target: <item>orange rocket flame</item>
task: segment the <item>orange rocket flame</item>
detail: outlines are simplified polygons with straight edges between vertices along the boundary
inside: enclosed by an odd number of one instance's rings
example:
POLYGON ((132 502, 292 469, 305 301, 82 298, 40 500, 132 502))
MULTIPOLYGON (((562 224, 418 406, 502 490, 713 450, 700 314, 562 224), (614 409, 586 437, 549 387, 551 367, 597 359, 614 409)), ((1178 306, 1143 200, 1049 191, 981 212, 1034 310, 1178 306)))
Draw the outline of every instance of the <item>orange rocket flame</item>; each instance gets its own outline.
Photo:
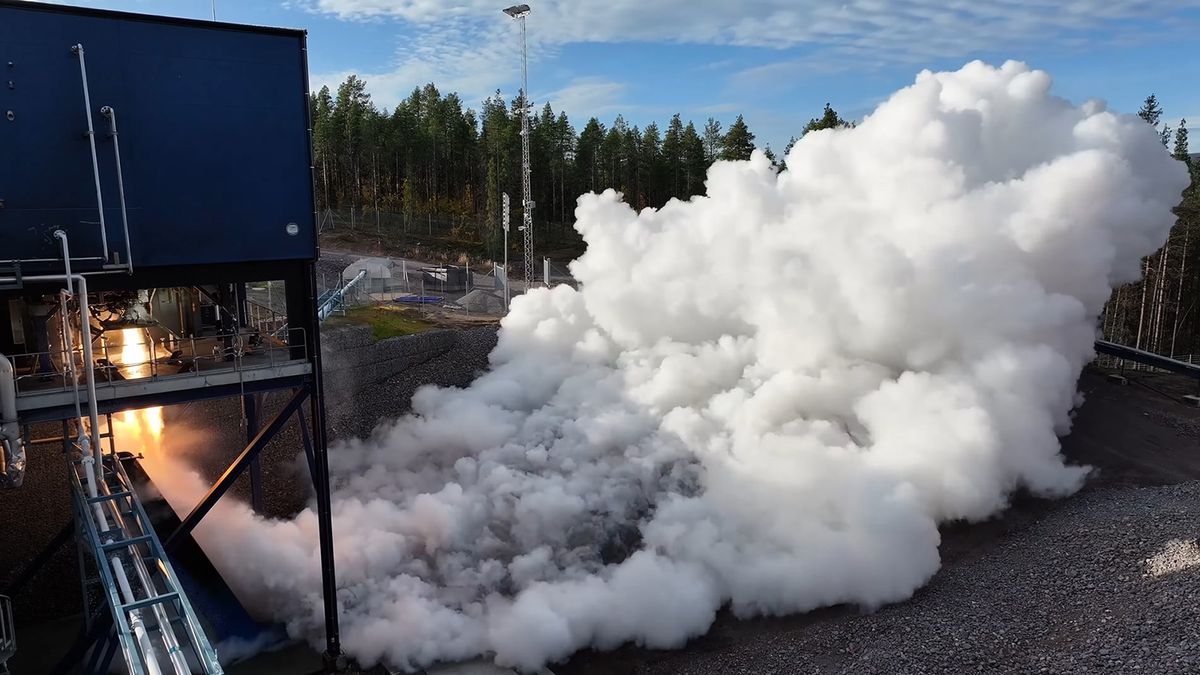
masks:
MULTIPOLYGON (((158 454, 161 448, 160 441, 164 427, 163 411, 161 405, 144 409, 125 411, 113 419, 113 434, 121 450, 152 457, 158 454)), ((150 376, 151 345, 144 341, 144 330, 135 328, 128 328, 121 331, 122 342, 120 356, 121 369, 131 378, 146 377, 150 376)))

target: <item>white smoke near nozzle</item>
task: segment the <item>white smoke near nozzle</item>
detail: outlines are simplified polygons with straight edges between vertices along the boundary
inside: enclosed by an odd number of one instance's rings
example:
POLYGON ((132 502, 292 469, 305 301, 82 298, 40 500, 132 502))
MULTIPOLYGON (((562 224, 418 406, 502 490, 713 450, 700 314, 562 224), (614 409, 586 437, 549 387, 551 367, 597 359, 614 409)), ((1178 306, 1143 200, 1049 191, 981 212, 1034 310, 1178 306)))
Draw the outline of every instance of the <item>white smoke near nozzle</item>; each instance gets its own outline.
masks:
MULTIPOLYGON (((1138 278, 1140 258, 1163 242, 1187 177, 1144 121, 1050 96, 1050 76, 1012 61, 997 69, 977 62, 951 73, 924 72, 853 129, 813 132, 797 142, 778 176, 763 155, 711 167, 706 196, 636 213, 612 192, 580 197, 576 216, 588 250, 572 267, 583 288, 538 289, 514 300, 487 372, 467 389, 422 389, 414 399, 415 414, 380 427, 371 439, 333 447, 336 557, 344 648, 362 662, 408 667, 487 654, 501 664, 532 669, 588 646, 607 649, 629 641, 655 648, 675 647, 704 632, 726 602, 740 616, 793 613, 842 602, 869 607, 906 599, 938 569, 939 522, 994 515, 1018 487, 1046 496, 1064 496, 1079 488, 1088 469, 1064 465, 1056 435, 1067 433, 1080 369, 1091 359, 1096 319, 1112 285, 1138 278)), ((201 540, 238 593, 300 635, 319 641, 323 626, 314 516, 310 510, 287 522, 257 520, 245 507, 225 505, 201 540)))

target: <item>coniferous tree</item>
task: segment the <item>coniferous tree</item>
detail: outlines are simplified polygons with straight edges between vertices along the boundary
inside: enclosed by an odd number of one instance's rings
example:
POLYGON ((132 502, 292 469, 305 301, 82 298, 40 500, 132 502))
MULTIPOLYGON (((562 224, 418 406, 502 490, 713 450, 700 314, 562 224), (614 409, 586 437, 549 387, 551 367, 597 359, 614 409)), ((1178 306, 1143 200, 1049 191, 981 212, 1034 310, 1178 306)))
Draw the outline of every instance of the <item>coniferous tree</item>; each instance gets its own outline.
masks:
POLYGON ((703 137, 706 160, 710 164, 718 159, 722 146, 722 142, 721 123, 710 116, 706 122, 703 131, 703 137))
POLYGON ((643 131, 640 145, 639 162, 639 172, 642 177, 642 184, 647 206, 658 206, 666 201, 663 197, 663 185, 664 173, 662 169, 662 151, 660 135, 657 124, 651 122, 643 131))
POLYGON ((1138 112, 1138 116, 1153 127, 1157 128, 1162 116, 1163 112, 1157 100, 1156 95, 1150 94, 1145 100, 1138 112))
POLYGON ((579 136, 575 158, 576 175, 578 176, 578 184, 584 191, 597 192, 603 190, 603 171, 600 165, 600 148, 605 136, 605 127, 593 116, 585 125, 579 136))
MULTIPOLYGON (((432 82, 415 87, 391 109, 377 109, 364 81, 352 74, 335 88, 325 87, 309 96, 315 183, 319 210, 334 210, 331 223, 344 223, 382 235, 384 226, 404 236, 471 239, 496 257, 500 252, 501 195, 508 192, 518 219, 521 194, 520 98, 505 98, 498 91, 472 110, 454 93, 443 93, 432 82)), ((719 157, 749 158, 755 138, 741 118, 722 133, 722 124, 710 117, 698 132, 696 125, 676 114, 664 126, 652 121, 643 127, 632 125, 621 115, 608 127, 593 118, 577 133, 565 113, 544 104, 530 120, 532 197, 539 206, 534 225, 560 235, 568 231, 577 194, 614 188, 635 208, 660 207, 673 197, 686 198, 703 192, 707 168, 719 157)))
POLYGON ((684 174, 684 157, 682 140, 683 132, 683 124, 680 116, 677 112, 670 120, 662 145, 662 159, 667 181, 667 198, 682 198, 685 194, 683 178, 684 174))
POLYGON ((738 116, 729 128, 722 140, 722 147, 720 159, 727 160, 748 160, 754 149, 754 134, 751 133, 742 116, 738 116))
MULTIPOLYGON (((684 196, 688 198, 703 192, 703 186, 705 175, 710 164, 707 160, 704 144, 693 123, 689 121, 681 136, 681 143, 683 155, 684 185, 684 196)), ((751 141, 754 136, 750 135, 751 141)))
POLYGON ((1175 143, 1172 155, 1178 160, 1182 161, 1190 167, 1191 163, 1188 144, 1188 130, 1186 126, 1187 122, 1186 119, 1181 119, 1175 133, 1175 143))
POLYGON ((770 162, 773 168, 778 172, 782 167, 779 160, 771 148, 769 144, 762 149, 764 154, 770 162))
POLYGON ((841 118, 839 114, 835 111, 829 103, 826 103, 821 117, 811 119, 802 130, 802 136, 812 131, 828 129, 845 128, 853 127, 853 123, 847 121, 841 118))

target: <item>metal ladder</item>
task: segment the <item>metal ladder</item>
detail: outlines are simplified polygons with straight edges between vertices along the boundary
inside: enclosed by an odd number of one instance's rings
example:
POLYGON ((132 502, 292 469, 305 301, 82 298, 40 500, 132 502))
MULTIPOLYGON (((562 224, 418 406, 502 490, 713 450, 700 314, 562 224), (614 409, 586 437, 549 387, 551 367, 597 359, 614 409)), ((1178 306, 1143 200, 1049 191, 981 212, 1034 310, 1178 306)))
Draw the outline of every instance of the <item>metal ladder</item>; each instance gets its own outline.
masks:
POLYGON ((104 455, 95 497, 88 497, 87 472, 94 469, 77 447, 71 462, 72 494, 77 530, 82 536, 81 550, 89 553, 98 574, 101 591, 110 609, 117 642, 130 675, 192 674, 219 675, 223 672, 216 654, 187 598, 156 533, 118 457, 113 452, 104 455))
POLYGON ((6 663, 16 652, 15 624, 13 617, 11 600, 6 596, 0 596, 0 675, 5 675, 9 672, 6 663))

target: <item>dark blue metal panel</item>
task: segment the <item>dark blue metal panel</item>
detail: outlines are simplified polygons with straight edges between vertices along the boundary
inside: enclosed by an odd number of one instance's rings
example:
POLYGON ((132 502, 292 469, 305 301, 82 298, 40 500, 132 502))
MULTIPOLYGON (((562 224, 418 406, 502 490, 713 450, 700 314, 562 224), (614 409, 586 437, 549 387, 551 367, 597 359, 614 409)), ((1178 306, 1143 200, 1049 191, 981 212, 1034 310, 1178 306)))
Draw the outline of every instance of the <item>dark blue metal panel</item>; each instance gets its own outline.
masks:
POLYGON ((315 258, 316 242, 308 119, 305 39, 304 32, 261 29, 0 1, 0 229, 0 259, 57 258, 57 246, 49 233, 60 227, 70 233, 74 257, 101 256, 98 219, 78 57, 70 49, 79 42, 85 50, 110 250, 124 251, 112 138, 99 108, 109 105, 117 112, 134 265, 148 267, 315 258), (287 224, 296 223, 299 233, 290 236, 287 224))

